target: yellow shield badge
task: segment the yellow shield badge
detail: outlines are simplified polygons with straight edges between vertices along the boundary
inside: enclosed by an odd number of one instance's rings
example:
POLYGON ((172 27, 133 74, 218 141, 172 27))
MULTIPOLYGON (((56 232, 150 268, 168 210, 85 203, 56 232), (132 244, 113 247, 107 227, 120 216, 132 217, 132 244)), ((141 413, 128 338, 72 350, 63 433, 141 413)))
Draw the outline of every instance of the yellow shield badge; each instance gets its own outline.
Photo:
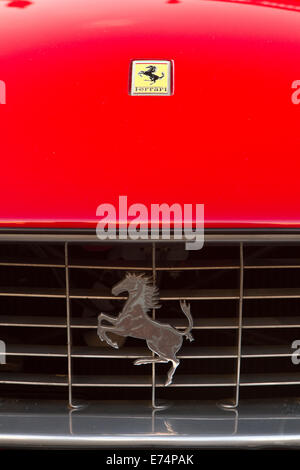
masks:
POLYGON ((168 96, 172 94, 172 65, 171 61, 155 60, 136 60, 132 62, 131 81, 131 88, 130 95, 151 95, 168 96))

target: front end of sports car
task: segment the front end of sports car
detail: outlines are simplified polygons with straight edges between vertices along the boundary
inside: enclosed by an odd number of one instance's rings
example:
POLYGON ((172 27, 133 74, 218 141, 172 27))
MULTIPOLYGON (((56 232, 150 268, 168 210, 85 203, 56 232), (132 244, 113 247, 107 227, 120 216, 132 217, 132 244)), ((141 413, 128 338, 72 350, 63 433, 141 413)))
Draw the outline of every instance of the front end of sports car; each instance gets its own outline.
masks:
POLYGON ((298 447, 300 443, 300 215, 299 168, 300 70, 298 58, 300 45, 300 1, 160 0, 97 1, 91 0, 0 0, 0 132, 1 138, 0 285, 0 447, 91 448, 165 448, 298 447))

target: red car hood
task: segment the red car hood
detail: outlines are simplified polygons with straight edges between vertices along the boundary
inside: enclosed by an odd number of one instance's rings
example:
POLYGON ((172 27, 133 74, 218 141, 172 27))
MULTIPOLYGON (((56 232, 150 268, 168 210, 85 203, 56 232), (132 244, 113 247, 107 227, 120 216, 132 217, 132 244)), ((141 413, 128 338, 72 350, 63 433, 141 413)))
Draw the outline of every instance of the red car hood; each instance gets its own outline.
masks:
POLYGON ((235 2, 200 0, 32 0, 0 0, 0 78, 6 85, 6 104, 0 104, 1 166, 1 226, 93 226, 97 220, 96 209, 100 203, 117 203, 119 195, 128 195, 128 203, 205 203, 205 225, 212 227, 300 226, 300 183, 299 178, 300 106, 292 103, 292 83, 300 77, 300 3, 296 0, 289 2, 235 2), (129 69, 132 59, 173 59, 175 92, 173 96, 129 96, 128 91, 129 69))

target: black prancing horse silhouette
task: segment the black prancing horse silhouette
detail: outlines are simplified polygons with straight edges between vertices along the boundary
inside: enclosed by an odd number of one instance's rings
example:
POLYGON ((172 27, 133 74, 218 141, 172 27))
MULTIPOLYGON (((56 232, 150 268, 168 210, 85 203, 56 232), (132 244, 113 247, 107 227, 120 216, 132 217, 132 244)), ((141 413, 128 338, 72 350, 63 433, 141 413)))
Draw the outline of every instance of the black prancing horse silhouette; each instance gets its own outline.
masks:
POLYGON ((159 76, 153 72, 156 72, 157 67, 155 66, 151 65, 146 67, 147 70, 145 71, 140 71, 137 75, 149 77, 150 80, 145 79, 146 81, 150 81, 154 84, 158 79, 162 79, 164 77, 164 73, 162 72, 161 76, 159 76))

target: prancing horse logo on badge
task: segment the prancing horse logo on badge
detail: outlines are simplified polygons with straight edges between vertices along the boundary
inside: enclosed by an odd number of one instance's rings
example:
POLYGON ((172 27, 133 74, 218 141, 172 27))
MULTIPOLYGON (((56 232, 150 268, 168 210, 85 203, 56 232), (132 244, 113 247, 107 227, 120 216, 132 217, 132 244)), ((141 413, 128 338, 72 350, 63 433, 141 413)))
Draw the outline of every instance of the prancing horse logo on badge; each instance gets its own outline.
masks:
POLYGON ((152 65, 150 65, 145 68, 148 70, 138 72, 138 75, 142 76, 143 75, 147 77, 149 77, 149 79, 145 78, 144 80, 146 81, 150 81, 153 83, 154 83, 158 80, 163 78, 165 76, 163 71, 160 77, 153 72, 156 72, 157 67, 152 65))
POLYGON ((147 277, 143 274, 140 275, 127 273, 124 279, 117 284, 112 289, 112 294, 117 295, 123 292, 128 292, 129 296, 122 310, 117 317, 113 317, 102 312, 98 317, 98 335, 101 340, 106 342, 115 349, 119 347, 105 334, 110 332, 125 337, 129 336, 141 339, 145 339, 150 350, 159 357, 148 357, 137 359, 133 364, 138 365, 152 363, 164 363, 171 362, 172 366, 168 373, 168 375, 165 385, 171 385, 174 373, 180 362, 176 355, 182 344, 184 336, 192 342, 194 338, 190 332, 193 326, 193 320, 190 311, 190 305, 184 301, 180 301, 180 305, 183 312, 187 317, 189 324, 185 331, 180 332, 170 325, 160 323, 150 318, 148 314, 149 311, 160 308, 159 301, 159 292, 157 287, 153 285, 151 278, 147 277), (102 325, 102 321, 110 322, 113 326, 102 325))

